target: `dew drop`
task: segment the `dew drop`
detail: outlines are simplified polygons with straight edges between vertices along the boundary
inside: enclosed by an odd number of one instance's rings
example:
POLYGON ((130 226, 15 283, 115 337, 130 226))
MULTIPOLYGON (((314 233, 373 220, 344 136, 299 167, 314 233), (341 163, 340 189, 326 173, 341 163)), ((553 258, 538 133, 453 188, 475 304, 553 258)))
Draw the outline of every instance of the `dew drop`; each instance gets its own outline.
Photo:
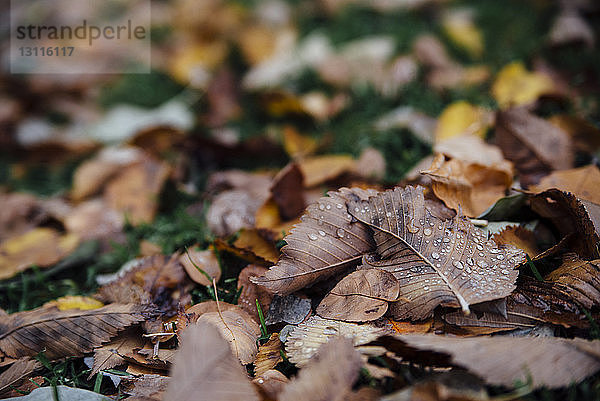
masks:
POLYGON ((426 292, 427 290, 428 292, 429 288, 428 286, 424 286, 423 288, 426 292))
POLYGON ((336 205, 337 210, 338 209, 342 209, 343 207, 343 205, 339 203, 337 204, 336 205))
POLYGON ((323 330, 323 334, 328 335, 334 335, 338 333, 338 330, 336 328, 332 327, 327 327, 323 330))
POLYGON ((326 236, 326 233, 324 231, 320 230, 318 231, 319 235, 324 236, 326 236))
POLYGON ((325 210, 325 205, 323 204, 319 204, 319 209, 321 210, 325 210))
POLYGON ((354 210, 357 214, 360 210, 360 208, 359 207, 355 207, 354 210))
POLYGON ((326 207, 327 210, 330 210, 331 209, 331 205, 329 204, 327 204, 326 207))
POLYGON ((483 250, 485 248, 480 244, 479 244, 475 247, 479 250, 483 250))
POLYGON ((488 266, 488 263, 484 261, 481 260, 477 262, 477 265, 482 268, 484 268, 488 266))
POLYGON ((463 269, 463 265, 461 261, 456 260, 453 262, 453 266, 457 268, 458 269, 463 269))
POLYGON ((309 235, 308 233, 308 238, 311 240, 317 240, 318 238, 316 234, 312 233, 310 233, 309 235))
POLYGON ((336 232, 338 236, 338 237, 343 238, 345 234, 345 233, 344 229, 340 228, 339 229, 338 228, 336 232))
POLYGON ((472 270, 468 265, 465 270, 466 270, 467 273, 471 273, 472 271, 472 270))
POLYGON ((426 236, 430 236, 432 234, 432 230, 429 228, 425 228, 424 231, 423 231, 426 236))
POLYGON ((294 347, 295 346, 299 347, 303 345, 303 342, 301 341, 295 341, 294 343, 294 347))
POLYGON ((502 274, 507 275, 509 274, 509 271, 505 269, 502 269, 501 272, 502 274))
POLYGON ((472 266, 474 263, 472 258, 468 257, 466 260, 466 262, 467 264, 472 266))
POLYGON ((500 254, 498 256, 497 254, 497 258, 498 260, 502 260, 504 259, 504 255, 500 254))
POLYGON ((440 258, 440 257, 439 253, 435 252, 434 251, 431 255, 431 258, 436 259, 436 260, 440 258))
POLYGON ((392 213, 388 211, 386 214, 386 217, 391 217, 392 213))

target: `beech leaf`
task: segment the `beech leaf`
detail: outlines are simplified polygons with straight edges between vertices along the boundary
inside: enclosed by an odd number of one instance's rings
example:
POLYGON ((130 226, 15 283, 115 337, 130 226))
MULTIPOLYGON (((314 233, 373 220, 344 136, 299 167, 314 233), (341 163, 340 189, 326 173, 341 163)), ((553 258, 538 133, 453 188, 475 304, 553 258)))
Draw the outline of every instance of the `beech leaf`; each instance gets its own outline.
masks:
POLYGON ((244 369, 233 354, 227 342, 221 335, 218 329, 208 322, 198 322, 197 324, 190 326, 182 336, 182 344, 176 355, 168 388, 163 399, 167 401, 187 401, 197 400, 200 395, 202 399, 223 401, 232 400, 239 400, 258 401, 259 397, 247 377, 244 369))
POLYGON ((317 309, 317 313, 324 318, 356 322, 370 321, 375 320, 384 315, 388 308, 388 303, 397 300, 399 292, 399 284, 395 277, 387 271, 376 269, 359 270, 348 275, 339 282, 320 303, 317 309))
POLYGON ((7 395, 13 387, 17 387, 21 383, 33 372, 42 366, 41 363, 33 359, 27 358, 20 358, 6 370, 0 374, 0 397, 7 395))
POLYGON ((263 286, 275 293, 282 295, 286 295, 326 278, 345 269, 350 263, 359 261, 363 254, 371 250, 373 246, 371 234, 366 226, 351 223, 352 218, 348 213, 346 207, 346 201, 351 195, 360 199, 367 199, 369 195, 376 194, 374 190, 351 189, 343 188, 338 191, 330 192, 327 197, 323 197, 317 202, 308 206, 306 214, 302 217, 302 221, 291 230, 291 234, 285 237, 287 245, 282 248, 282 254, 277 265, 274 266, 262 276, 250 278, 252 282, 263 286))
POLYGON ((526 258, 522 251, 512 246, 499 247, 493 240, 488 240, 483 232, 477 228, 464 216, 457 216, 451 219, 443 220, 433 215, 425 206, 422 187, 406 187, 382 192, 366 201, 359 200, 349 203, 349 209, 353 216, 373 229, 379 259, 365 257, 364 265, 389 271, 396 277, 400 285, 400 299, 390 305, 391 314, 396 318, 423 319, 431 315, 435 307, 442 305, 460 307, 468 314, 470 304, 506 297, 513 291, 518 273, 516 266, 526 258))
POLYGON ((0 321, 0 351, 7 356, 14 358, 33 356, 40 352, 45 350, 46 357, 51 360, 63 357, 79 355, 91 351, 96 347, 107 341, 124 328, 144 320, 149 307, 131 304, 112 304, 101 308, 90 310, 74 310, 60 311, 55 308, 43 308, 12 314, 0 321))
POLYGON ((600 304, 600 260, 586 261, 582 260, 574 254, 567 254, 564 258, 561 266, 557 269, 551 272, 545 279, 549 281, 554 282, 561 291, 567 294, 575 301, 589 309, 600 304))

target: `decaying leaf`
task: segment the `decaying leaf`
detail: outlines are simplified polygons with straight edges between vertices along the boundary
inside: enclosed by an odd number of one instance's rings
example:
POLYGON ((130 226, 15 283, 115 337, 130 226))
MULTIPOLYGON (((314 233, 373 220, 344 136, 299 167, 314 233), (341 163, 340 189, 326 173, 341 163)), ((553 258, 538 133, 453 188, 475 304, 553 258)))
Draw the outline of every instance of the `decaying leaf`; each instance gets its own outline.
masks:
POLYGON ((457 159, 446 160, 443 154, 438 154, 433 161, 429 169, 421 172, 432 179, 432 188, 436 196, 442 200, 449 207, 455 210, 461 209, 466 216, 475 217, 479 215, 499 199, 503 197, 512 183, 513 170, 511 162, 504 160, 499 164, 488 166, 470 163, 457 159))
POLYGON ((254 362, 258 350, 256 340, 261 335, 259 325, 245 312, 238 307, 220 312, 211 312, 205 313, 198 318, 197 323, 206 323, 214 325, 225 339, 229 342, 233 355, 237 357, 242 364, 248 364, 254 362))
POLYGON ((290 361, 301 367, 305 365, 314 355, 321 345, 329 341, 333 338, 340 336, 350 338, 355 346, 366 344, 387 333, 392 331, 385 327, 379 327, 371 323, 361 324, 324 319, 318 316, 313 316, 305 322, 295 327, 285 340, 285 346, 286 352, 290 361))
POLYGON ((359 261, 363 253, 370 251, 373 246, 370 232, 366 226, 351 223, 352 217, 347 213, 346 202, 352 195, 364 199, 376 192, 356 188, 352 189, 344 188, 338 191, 329 192, 329 196, 321 198, 318 202, 308 206, 306 214, 302 218, 302 222, 293 228, 290 235, 284 237, 287 245, 282 248, 282 255, 278 263, 262 276, 250 279, 255 283, 259 284, 278 294, 288 294, 341 271, 347 267, 350 263, 359 261))
POLYGON ((299 373, 297 377, 285 386, 279 397, 280 401, 295 401, 300 399, 310 401, 340 401, 345 399, 346 393, 350 391, 353 383, 357 380, 361 362, 360 355, 355 350, 351 340, 343 337, 339 337, 320 346, 313 358, 299 373))
POLYGON ((541 192, 551 188, 555 188, 572 193, 580 199, 586 200, 600 205, 600 170, 596 165, 590 164, 590 165, 578 168, 553 172, 540 180, 539 184, 531 186, 529 189, 535 192, 541 192))
POLYGON ((102 370, 109 369, 125 363, 125 359, 123 359, 123 355, 130 352, 135 348, 140 348, 143 346, 144 340, 140 333, 136 330, 127 330, 111 341, 99 347, 94 350, 94 363, 91 371, 89 377, 90 378, 102 370))
POLYGON ((464 216, 458 216, 448 220, 443 220, 433 215, 425 206, 422 187, 405 187, 383 192, 366 200, 349 202, 349 209, 353 216, 373 229, 379 260, 364 258, 364 264, 394 273, 400 285, 400 300, 389 305, 392 315, 399 319, 422 319, 431 315, 435 307, 441 304, 460 307, 468 313, 470 304, 506 297, 515 287, 514 283, 519 273, 514 268, 525 259, 523 252, 511 246, 499 247, 494 241, 490 240, 464 216))
POLYGON ((493 240, 500 245, 505 245, 510 244, 522 250, 533 259, 541 252, 537 245, 535 236, 533 232, 521 226, 516 226, 508 226, 492 236, 493 240))
POLYGON ((600 303, 600 260, 586 261, 581 259, 573 254, 567 254, 564 258, 561 266, 549 274, 545 279, 556 284, 560 290, 565 292, 574 300, 582 305, 586 308, 590 309, 600 303))
POLYGON ((51 228, 41 227, 43 228, 36 228, 24 234, 8 239, 0 244, 0 280, 9 278, 26 269, 33 265, 41 267, 47 267, 56 263, 69 254, 75 249, 79 242, 79 238, 73 234, 62 234, 51 228))
POLYGON ((248 379, 244 368, 240 365, 220 331, 211 324, 204 322, 198 322, 197 324, 190 326, 183 336, 182 345, 177 353, 170 382, 163 399, 167 401, 195 401, 201 392, 203 398, 213 400, 241 400, 258 401, 259 397, 248 379))
POLYGON ((206 250, 190 250, 179 257, 179 261, 192 281, 205 286, 211 285, 212 283, 205 274, 207 274, 218 282, 221 276, 221 269, 217 257, 212 249, 208 249, 206 250), (199 271, 200 268, 203 272, 199 271))
POLYGON ((317 309, 317 313, 324 318, 354 322, 360 322, 376 320, 388 310, 388 302, 392 302, 397 300, 399 292, 398 282, 392 274, 386 271, 377 269, 366 269, 354 272, 343 278, 328 294, 321 302, 317 309))
POLYGON ((242 289, 238 299, 238 305, 246 312, 253 317, 256 322, 260 322, 256 303, 257 299, 261 307, 262 311, 268 311, 273 297, 273 295, 261 287, 251 282, 249 277, 256 277, 265 273, 267 269, 263 267, 254 265, 247 265, 240 273, 238 277, 238 289, 242 289))
POLYGON ((261 376, 275 367, 278 363, 283 361, 281 354, 282 347, 283 345, 279 337, 278 333, 273 333, 265 344, 260 346, 254 363, 256 376, 261 376))
POLYGON ((112 304, 98 309, 82 311, 76 310, 60 311, 54 308, 43 308, 12 314, 0 322, 0 350, 3 354, 13 358, 17 358, 35 355, 44 349, 46 357, 51 360, 67 356, 80 355, 87 352, 107 341, 119 331, 145 319, 144 312, 148 312, 148 307, 131 304, 112 304))
POLYGON ((275 295, 272 300, 266 318, 266 324, 269 325, 285 322, 291 324, 298 324, 304 321, 310 314, 312 309, 311 304, 311 300, 305 297, 296 296, 295 294, 291 294, 284 296, 275 295))
POLYGON ((574 382, 578 382, 600 370, 600 341, 588 341, 580 339, 517 337, 505 337, 501 336, 489 337, 457 338, 432 335, 398 335, 382 340, 388 349, 392 350, 399 356, 412 360, 427 358, 429 362, 444 365, 450 364, 464 367, 491 384, 512 387, 518 381, 525 383, 531 377, 533 389, 543 386, 550 388, 566 386, 574 382))
POLYGON ((42 366, 41 363, 36 360, 26 357, 18 360, 0 375, 0 397, 4 398, 10 392, 13 387, 17 387, 25 380, 36 370, 42 366))
POLYGON ((506 158, 512 161, 519 172, 521 184, 525 186, 536 183, 544 176, 555 170, 564 170, 572 167, 574 158, 574 152, 570 136, 560 128, 528 112, 524 109, 517 108, 497 113, 496 122, 496 142, 503 152, 506 158))

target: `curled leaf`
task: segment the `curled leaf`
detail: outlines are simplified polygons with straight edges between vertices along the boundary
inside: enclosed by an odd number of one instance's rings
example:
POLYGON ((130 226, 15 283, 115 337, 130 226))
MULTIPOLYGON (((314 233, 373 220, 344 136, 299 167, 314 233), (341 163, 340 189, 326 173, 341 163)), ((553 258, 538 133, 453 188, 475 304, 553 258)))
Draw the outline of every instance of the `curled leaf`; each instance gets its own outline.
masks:
POLYGON ((600 304, 600 260, 586 261, 581 259, 572 253, 565 256, 561 266, 549 274, 545 279, 556 284, 560 290, 568 294, 574 300, 589 309, 600 304))

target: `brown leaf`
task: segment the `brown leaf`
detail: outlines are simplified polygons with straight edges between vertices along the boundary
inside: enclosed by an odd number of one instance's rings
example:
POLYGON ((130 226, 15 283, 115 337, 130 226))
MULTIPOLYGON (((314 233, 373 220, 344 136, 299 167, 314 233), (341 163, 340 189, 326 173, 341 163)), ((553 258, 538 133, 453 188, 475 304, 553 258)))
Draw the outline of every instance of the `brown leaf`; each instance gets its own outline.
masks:
POLYGON ((278 294, 289 294, 343 270, 351 263, 359 260, 363 253, 370 251, 373 245, 370 232, 367 228, 361 225, 351 223, 351 216, 347 213, 346 200, 352 197, 363 199, 376 192, 356 188, 352 189, 343 188, 337 192, 329 192, 328 197, 322 197, 318 202, 308 206, 306 214, 302 217, 302 221, 292 229, 291 234, 285 237, 287 245, 282 248, 282 255, 277 265, 273 266, 265 275, 250 280, 261 285, 278 294))
POLYGON ((269 241, 262 237, 257 230, 249 229, 243 229, 239 231, 236 241, 232 245, 243 253, 249 252, 264 263, 266 266, 271 265, 276 263, 279 256, 279 252, 271 241, 269 241))
POLYGON ((414 333, 423 334, 428 332, 432 329, 433 325, 433 319, 426 320, 421 322, 414 322, 396 321, 388 319, 391 329, 395 332, 399 334, 403 334, 414 333))
POLYGON ((360 221, 373 229, 379 260, 365 257, 365 265, 389 271, 397 278, 400 285, 400 300, 389 305, 392 315, 399 319, 423 319, 431 315, 437 305, 459 306, 468 314, 470 304, 506 297, 513 291, 518 273, 516 266, 524 260, 524 252, 511 246, 499 247, 494 241, 490 240, 464 216, 457 216, 453 219, 443 220, 433 215, 425 206, 422 187, 406 187, 382 192, 366 201, 354 201, 349 203, 350 213, 360 221))
POLYGON ((0 241, 3 241, 11 237, 23 234, 35 227, 46 219, 48 214, 41 206, 39 201, 33 195, 22 193, 12 193, 8 194, 0 194, 0 204, 3 206, 0 209, 0 241))
POLYGON ((387 271, 376 269, 366 269, 354 272, 343 278, 328 294, 321 302, 317 309, 317 313, 324 318, 354 322, 362 322, 375 320, 384 315, 388 308, 388 302, 396 301, 399 293, 399 284, 395 277, 387 271))
POLYGON ((480 136, 473 134, 467 134, 452 137, 435 144, 434 149, 435 153, 442 153, 447 156, 454 159, 459 159, 465 162, 491 167, 494 166, 501 166, 501 170, 506 170, 512 174, 512 165, 508 167, 507 162, 498 146, 488 144, 480 136))
POLYGON ((536 185, 530 187, 530 191, 539 192, 552 188, 556 188, 566 192, 571 192, 580 199, 586 200, 600 205, 600 169, 596 166, 592 164, 591 165, 569 170, 556 171, 545 177, 536 185))
POLYGON ((458 159, 445 160, 444 155, 438 154, 429 169, 421 172, 432 179, 432 188, 436 196, 452 209, 457 210, 461 209, 466 216, 475 217, 481 214, 498 200, 503 197, 512 184, 513 169, 511 163, 507 161, 495 165, 489 166, 465 162, 458 159))
POLYGON ((278 363, 283 361, 281 354, 282 347, 283 345, 279 338, 278 333, 273 333, 267 342, 259 347, 255 362, 254 363, 256 376, 261 376, 275 367, 278 363))
POLYGON ((106 238, 110 238, 121 232, 125 222, 124 216, 120 213, 108 207, 102 199, 94 199, 83 202, 78 205, 68 214, 64 220, 65 227, 70 233, 74 233, 84 240, 106 238))
POLYGON ((224 191, 215 197, 206 215, 207 223, 212 232, 219 236, 223 236, 230 235, 243 228, 252 228, 255 223, 255 214, 262 205, 264 201, 261 197, 255 197, 248 191, 236 189, 224 191))
POLYGON ((277 400, 279 395, 287 383, 289 383, 289 379, 285 375, 279 371, 275 370, 268 370, 262 375, 253 380, 253 383, 257 386, 259 391, 263 397, 263 399, 277 400))
POLYGON ((523 186, 534 184, 554 170, 562 170, 571 168, 574 160, 574 151, 570 136, 560 128, 520 108, 514 108, 497 114, 496 121, 496 142, 503 152, 506 158, 512 161, 520 174, 520 181, 523 186))
POLYGON ((159 401, 163 400, 163 395, 166 390, 171 378, 169 377, 156 374, 143 374, 138 376, 131 375, 124 378, 120 387, 124 393, 129 395, 129 399, 136 401, 159 401))
POLYGON ((452 371, 439 374, 435 374, 413 385, 398 392, 379 398, 379 401, 413 401, 417 400, 421 401, 486 401, 490 400, 484 385, 480 379, 473 375, 466 372, 458 371, 452 371))
POLYGON ((0 244, 0 280, 7 279, 28 268, 32 265, 43 267, 47 267, 56 263, 69 254, 75 249, 79 242, 79 238, 74 234, 67 234, 63 235, 51 228, 42 227, 44 228, 36 228, 24 234, 8 239, 0 244))
POLYGON ((254 265, 249 265, 242 269, 238 277, 238 291, 241 287, 242 289, 238 299, 238 305, 246 312, 253 317, 256 322, 259 322, 258 311, 256 305, 256 299, 259 303, 263 312, 268 311, 273 297, 273 295, 261 287, 251 282, 249 278, 259 276, 265 273, 267 269, 263 267, 254 265))
POLYGON ((322 344, 326 343, 332 339, 340 336, 344 337, 351 338, 355 346, 366 344, 373 341, 378 337, 391 332, 391 328, 379 327, 372 323, 361 324, 325 319, 318 316, 314 316, 295 327, 285 340, 285 345, 287 356, 291 362, 301 367, 308 363, 322 344))
POLYGON ((88 379, 103 370, 112 368, 125 363, 125 361, 122 356, 123 355, 130 352, 135 348, 142 347, 145 341, 137 330, 127 330, 111 341, 99 347, 94 350, 94 363, 88 379))
POLYGON ((353 170, 355 163, 354 159, 350 156, 346 155, 327 155, 325 156, 315 156, 298 162, 298 166, 304 178, 304 186, 307 188, 311 188, 340 176, 342 174, 353 170))
POLYGON ((429 362, 445 365, 450 364, 465 367, 491 384, 512 387, 516 381, 527 382, 531 377, 533 388, 544 386, 551 388, 567 386, 574 382, 578 382, 600 370, 600 341, 591 342, 581 339, 568 339, 545 337, 505 337, 501 336, 489 337, 455 338, 432 335, 399 335, 383 339, 387 348, 394 351, 397 355, 410 360, 418 360, 426 356, 429 362))
POLYGON ((144 312, 148 311, 148 307, 132 304, 112 304, 98 309, 82 311, 78 310, 59 311, 54 308, 43 308, 12 314, 0 321, 0 351, 9 357, 18 358, 26 356, 33 356, 45 349, 46 358, 51 360, 63 357, 81 355, 106 342, 118 332, 126 327, 144 320, 144 312))
POLYGON ((279 212, 283 220, 290 220, 300 215, 305 207, 303 188, 304 176, 297 163, 291 163, 282 169, 274 178, 271 187, 271 192, 273 199, 279 208, 279 212))
POLYGON ((202 315, 198 318, 197 323, 208 323, 214 325, 225 339, 229 342, 233 355, 237 357, 243 365, 254 362, 258 350, 256 342, 257 338, 260 337, 260 329, 258 324, 244 311, 238 307, 220 312, 209 312, 202 315))
POLYGON ((534 258, 541 253, 537 245, 535 236, 533 232, 521 226, 508 226, 501 231, 493 235, 492 238, 498 245, 506 245, 510 244, 522 250, 532 258, 534 258))
POLYGON ((221 276, 221 269, 217 257, 216 257, 213 249, 209 249, 205 250, 190 250, 179 257, 179 261, 192 281, 193 281, 201 285, 208 286, 213 283, 206 277, 205 273, 216 280, 218 282, 221 276), (197 269, 202 269, 203 273, 197 269))
POLYGON ((362 362, 359 354, 355 351, 351 339, 339 337, 321 346, 311 360, 290 383, 285 386, 279 397, 279 401, 294 401, 302 399, 308 401, 340 401, 345 399, 345 395, 351 390, 352 385, 357 379, 362 362))
POLYGON ((266 316, 266 324, 271 325, 285 322, 289 324, 298 324, 304 321, 312 312, 311 300, 304 296, 298 296, 295 294, 291 294, 284 296, 274 295, 266 316))
POLYGON ((153 220, 158 207, 158 200, 159 194, 163 186, 169 175, 170 170, 169 166, 162 162, 157 161, 147 156, 143 161, 129 166, 109 182, 104 193, 104 198, 107 204, 112 208, 125 214, 130 222, 135 225, 145 222, 149 222, 153 220))
POLYGON ((224 302, 219 301, 218 306, 216 301, 212 300, 199 303, 192 306, 186 310, 186 314, 192 315, 191 320, 193 322, 197 321, 198 318, 204 314, 210 312, 216 312, 220 309, 221 311, 232 310, 230 309, 238 310, 239 306, 224 302))
POLYGON ((259 400, 257 393, 248 379, 245 370, 232 353, 226 340, 221 336, 221 332, 211 324, 204 322, 198 322, 197 324, 190 326, 183 336, 182 344, 176 356, 172 371, 172 376, 164 397, 164 401, 190 401, 198 399, 200 393, 204 399, 223 401, 232 400, 259 400))
POLYGON ((556 284, 560 290, 566 293, 574 300, 589 309, 600 304, 600 260, 586 261, 580 259, 576 254, 567 254, 564 258, 561 266, 557 269, 551 272, 545 279, 556 284))
POLYGON ((25 357, 18 360, 0 375, 0 396, 4 398, 10 394, 8 394, 13 387, 17 387, 25 380, 36 370, 42 366, 41 363, 36 360, 25 357))

